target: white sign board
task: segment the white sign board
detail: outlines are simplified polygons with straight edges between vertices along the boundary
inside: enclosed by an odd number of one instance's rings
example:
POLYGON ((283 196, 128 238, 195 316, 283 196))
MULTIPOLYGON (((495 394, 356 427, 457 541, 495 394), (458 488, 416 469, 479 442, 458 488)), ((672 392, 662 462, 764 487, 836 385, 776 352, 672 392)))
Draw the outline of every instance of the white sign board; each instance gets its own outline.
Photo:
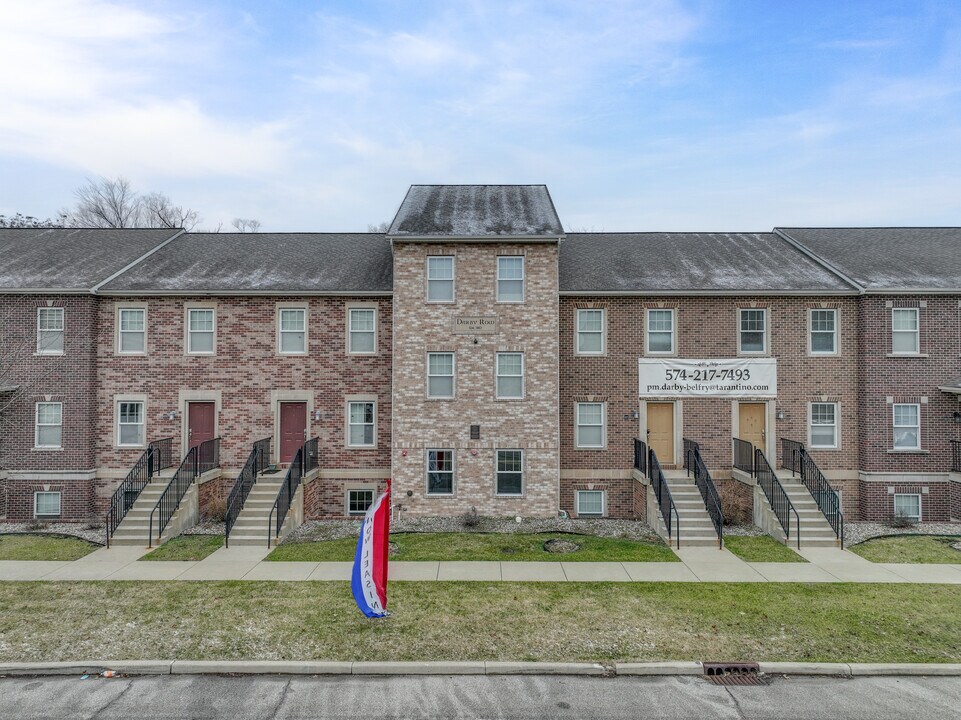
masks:
POLYGON ((755 398, 766 397, 775 398, 777 391, 777 367, 775 358, 745 358, 704 360, 667 358, 640 358, 639 363, 639 397, 748 397, 755 398))

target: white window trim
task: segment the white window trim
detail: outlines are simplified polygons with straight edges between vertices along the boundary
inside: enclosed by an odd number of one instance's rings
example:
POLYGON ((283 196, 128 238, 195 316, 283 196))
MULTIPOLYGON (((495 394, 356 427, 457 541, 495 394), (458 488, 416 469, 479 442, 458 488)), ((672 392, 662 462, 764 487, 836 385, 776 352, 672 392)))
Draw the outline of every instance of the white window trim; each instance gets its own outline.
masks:
POLYGON ((129 396, 119 395, 114 397, 114 447, 118 449, 145 448, 147 445, 147 402, 146 395, 131 395, 129 396), (139 403, 142 405, 143 429, 143 442, 139 444, 121 444, 120 439, 120 403, 139 403))
POLYGON ((424 457, 424 467, 425 495, 428 497, 442 497, 448 498, 456 496, 457 484, 457 455, 453 448, 435 447, 425 448, 424 457), (444 493, 430 492, 429 487, 429 456, 430 452, 451 452, 451 493, 444 493))
POLYGON ((736 314, 737 320, 737 350, 738 356, 765 356, 769 355, 770 340, 769 335, 769 328, 770 328, 768 307, 739 307, 736 314), (746 331, 742 330, 742 311, 758 311, 763 313, 764 321, 764 327, 762 332, 763 348, 759 351, 747 351, 743 350, 742 335, 745 332, 757 332, 755 331, 746 331))
POLYGON ((918 514, 916 518, 913 516, 903 516, 921 523, 923 516, 923 498, 921 493, 894 493, 892 501, 892 512, 894 517, 899 517, 897 514, 897 497, 918 497, 918 514))
MULTIPOLYGON (((498 255, 495 264, 495 302, 502 304, 522 304, 526 302, 526 257, 523 255, 498 255), (500 283, 502 279, 500 276, 500 260, 503 258, 519 258, 521 261, 521 277, 520 279, 522 292, 522 296, 520 300, 502 300, 500 297, 500 283)), ((504 278, 503 280, 517 280, 512 278, 504 278)))
POLYGON ((920 319, 921 313, 919 307, 901 307, 897 308, 891 308, 890 319, 891 339, 890 356, 899 356, 912 357, 921 355, 921 332, 920 319), (916 329, 912 331, 906 330, 895 330, 894 325, 894 316, 897 311, 910 311, 914 313, 916 320, 916 329), (895 334, 910 334, 915 335, 915 350, 911 351, 899 351, 895 349, 894 344, 895 334))
POLYGON ((377 448, 378 442, 378 403, 375 397, 369 396, 350 396, 345 399, 345 447, 355 449, 373 449, 377 448), (350 405, 360 403, 370 403, 373 405, 372 430, 372 444, 351 444, 350 431, 351 426, 350 417, 350 405))
POLYGON ((372 487, 351 487, 345 489, 345 511, 344 513, 346 517, 363 517, 367 512, 351 512, 350 507, 350 499, 351 493, 367 492, 371 494, 371 505, 376 499, 376 488, 372 487))
POLYGON ((826 356, 836 356, 840 354, 839 313, 838 308, 809 308, 807 313, 808 321, 808 326, 807 330, 808 338, 808 355, 813 356, 823 357, 826 356), (818 351, 813 349, 813 339, 814 335, 813 322, 813 317, 815 312, 829 312, 833 313, 834 319, 834 329, 833 333, 834 341, 834 350, 829 352, 823 351, 818 351))
MULTIPOLYGON (((832 401, 812 401, 808 403, 808 445, 811 449, 824 450, 838 449, 840 446, 840 403, 832 401), (815 445, 813 441, 813 407, 815 404, 820 405, 834 405, 834 445, 815 445)), ((819 425, 819 427, 828 427, 825 425, 819 425)))
POLYGON ((575 509, 577 517, 585 517, 589 518, 598 517, 607 517, 607 492, 602 489, 586 489, 582 488, 575 490, 575 509), (601 514, 591 513, 585 514, 581 512, 580 498, 581 494, 586 492, 601 493, 601 514))
POLYGON ((425 278, 424 295, 426 303, 435 304, 454 304, 456 301, 457 290, 456 285, 456 255, 428 255, 425 261, 425 278), (429 294, 430 280, 430 261, 435 258, 451 258, 451 272, 452 276, 450 280, 452 288, 451 296, 451 300, 431 300, 429 294))
MULTIPOLYGON (((575 337, 575 355, 586 356, 603 356, 607 354, 607 346, 606 342, 607 334, 607 312, 606 308, 576 308, 575 315, 575 325, 574 329, 575 337), (579 317, 581 312, 601 312, 601 347, 600 351, 584 351, 580 349, 580 337, 582 332, 580 329, 579 317)), ((588 334, 597 334, 593 331, 582 331, 588 334)))
POLYGON ((526 399, 526 362, 525 353, 520 351, 503 351, 495 353, 494 374, 494 380, 495 400, 502 401, 521 401, 526 399), (520 376, 521 382, 521 392, 519 396, 501 396, 499 392, 499 384, 498 382, 501 377, 510 378, 519 376, 513 375, 500 375, 499 370, 499 358, 503 355, 519 355, 521 359, 521 372, 520 376))
POLYGON ((41 517, 62 517, 62 491, 51 491, 43 490, 43 491, 34 491, 34 518, 41 517), (58 512, 55 514, 50 514, 38 515, 37 509, 38 501, 38 496, 41 495, 54 495, 58 496, 58 512))
POLYGON ((370 356, 378 354, 379 314, 379 309, 377 305, 372 303, 363 304, 357 303, 351 303, 346 306, 346 339, 345 344, 348 355, 370 356), (370 351, 356 351, 352 349, 351 342, 352 312, 356 310, 373 311, 373 349, 370 351))
MULTIPOLYGON (((280 356, 307 356, 309 353, 309 313, 308 306, 301 303, 277 303, 275 313, 276 339, 276 354, 280 356), (282 348, 282 339, 284 332, 282 329, 281 317, 283 312, 293 310, 303 312, 304 326, 304 349, 301 351, 284 351, 282 348)), ((215 321, 215 333, 216 331, 216 319, 215 321)))
POLYGON ((184 312, 184 330, 185 334, 184 341, 185 354, 193 356, 214 356, 217 354, 218 340, 218 324, 219 326, 217 307, 215 303, 197 303, 185 305, 184 312), (191 351, 190 313, 197 310, 210 310, 213 314, 213 330, 212 351, 191 351))
POLYGON ((121 356, 143 356, 147 355, 148 329, 148 311, 146 303, 125 303, 116 305, 115 316, 115 325, 116 329, 115 338, 115 354, 121 356), (143 334, 144 342, 144 351, 123 351, 121 341, 123 333, 121 323, 121 315, 123 311, 131 311, 131 310, 143 312, 144 326, 143 334))
MULTIPOLYGON (((41 450, 61 450, 63 447, 63 403, 59 401, 39 401, 35 403, 35 436, 34 449, 41 450), (60 421, 59 425, 61 433, 61 442, 57 445, 40 445, 39 440, 40 429, 39 416, 39 405, 60 405, 60 421)), ((53 427, 56 425, 45 424, 45 426, 53 427)))
POLYGON ((457 361, 456 352, 450 351, 430 351, 425 354, 425 397, 429 400, 451 400, 456 398, 457 388, 457 361), (433 375, 430 370, 430 355, 450 355, 452 359, 451 371, 451 375, 433 375), (432 395, 430 389, 430 379, 433 377, 451 377, 451 395, 432 395))
MULTIPOLYGON (((607 402, 588 402, 575 402, 574 413, 574 418, 575 448, 580 449, 593 450, 606 449, 607 445, 607 402), (586 445, 580 444, 580 437, 579 430, 580 426, 579 419, 579 405, 600 405, 602 409, 601 420, 601 445, 586 445)), ((587 427, 597 427, 594 425, 584 426, 587 427)))
POLYGON ((644 332, 645 338, 645 354, 652 356, 677 356, 677 316, 675 308, 645 308, 644 332), (650 315, 653 312, 669 312, 671 315, 671 349, 668 351, 654 351, 650 349, 650 336, 651 332, 650 315))
POLYGON ((520 448, 495 448, 494 455, 494 473, 495 477, 494 488, 495 497, 524 497, 526 490, 526 452, 520 448), (521 489, 519 493, 503 493, 498 490, 499 482, 499 476, 502 472, 498 470, 498 452, 521 452, 521 489))
POLYGON ((894 403, 892 406, 892 433, 891 437, 892 443, 892 449, 895 451, 904 451, 908 452, 917 451, 922 449, 922 419, 921 415, 922 407, 921 403, 894 403), (895 408, 901 406, 913 406, 917 408, 917 418, 918 422, 916 426, 899 425, 895 425, 895 408), (905 446, 899 447, 895 445, 894 436, 898 428, 904 428, 907 427, 917 427, 917 445, 909 447, 905 446))
POLYGON ((37 307, 36 326, 36 350, 35 354, 39 356, 62 356, 65 354, 66 340, 66 315, 64 307, 47 306, 37 307), (41 336, 41 332, 52 332, 48 330, 42 331, 40 327, 40 317, 43 311, 48 311, 50 310, 58 310, 61 317, 61 323, 62 327, 60 331, 63 335, 63 348, 59 350, 42 349, 41 336))

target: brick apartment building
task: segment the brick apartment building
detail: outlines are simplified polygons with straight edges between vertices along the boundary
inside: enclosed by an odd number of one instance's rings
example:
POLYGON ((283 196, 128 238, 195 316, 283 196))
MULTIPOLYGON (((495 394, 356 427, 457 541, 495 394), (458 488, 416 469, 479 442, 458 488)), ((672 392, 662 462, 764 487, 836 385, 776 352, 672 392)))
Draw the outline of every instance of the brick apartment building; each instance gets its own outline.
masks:
POLYGON ((791 475, 793 440, 835 492, 847 520, 888 518, 897 513, 931 521, 961 518, 961 228, 776 229, 769 233, 565 233, 545 186, 412 186, 387 233, 207 234, 165 230, 0 230, 0 484, 0 515, 13 522, 36 517, 80 521, 102 516, 161 440, 168 455, 158 482, 182 482, 181 460, 202 443, 219 439, 218 469, 196 472, 201 504, 233 494, 257 441, 270 439, 263 461, 284 470, 308 457, 304 442, 316 438, 316 467, 300 467, 295 496, 303 517, 342 517, 361 513, 390 476, 398 512, 413 515, 485 514, 514 516, 651 517, 650 449, 666 475, 683 475, 694 443, 726 507, 751 505, 752 482, 736 469, 735 447, 758 449, 780 478, 791 475))

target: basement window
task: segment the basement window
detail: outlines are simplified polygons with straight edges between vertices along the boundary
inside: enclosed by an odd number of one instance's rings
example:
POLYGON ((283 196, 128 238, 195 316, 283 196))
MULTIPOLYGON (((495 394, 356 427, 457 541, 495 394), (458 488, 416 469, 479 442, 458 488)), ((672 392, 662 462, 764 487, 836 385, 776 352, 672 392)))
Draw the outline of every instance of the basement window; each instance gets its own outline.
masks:
POLYGON ((34 513, 35 517, 57 517, 61 515, 61 492, 34 492, 34 513))
POLYGON ((576 494, 576 511, 578 517, 602 517, 604 514, 605 500, 605 492, 600 490, 579 490, 576 494))
POLYGON ((898 518, 903 518, 917 522, 921 520, 921 494, 894 494, 894 515, 898 518))
POLYGON ((347 514, 351 516, 364 516, 373 502, 373 490, 355 489, 350 489, 347 494, 347 514))

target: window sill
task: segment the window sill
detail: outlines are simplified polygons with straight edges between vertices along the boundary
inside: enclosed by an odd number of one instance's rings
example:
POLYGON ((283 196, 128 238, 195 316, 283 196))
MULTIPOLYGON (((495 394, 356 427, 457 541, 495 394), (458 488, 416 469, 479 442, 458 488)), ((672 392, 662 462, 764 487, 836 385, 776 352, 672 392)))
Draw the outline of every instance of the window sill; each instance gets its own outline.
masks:
POLYGON ((886 450, 886 454, 905 455, 930 455, 930 451, 919 449, 890 449, 886 450))
POLYGON ((377 351, 367 352, 351 351, 347 350, 346 355, 356 357, 373 357, 378 355, 377 351))
POLYGON ((924 353, 887 353, 884 357, 891 358, 928 358, 930 354, 924 353))
POLYGON ((605 446, 575 446, 574 450, 585 451, 603 451, 608 448, 605 446))
POLYGON ((61 446, 54 447, 54 446, 47 447, 45 446, 35 446, 30 450, 37 452, 59 452, 63 451, 63 447, 61 446))
POLYGON ((66 354, 62 352, 56 353, 58 352, 35 352, 34 355, 36 357, 61 357, 66 354))
POLYGON ((808 357, 817 358, 840 358, 841 354, 837 352, 816 352, 808 351, 807 354, 808 357))
POLYGON ((456 499, 456 494, 452 493, 448 494, 438 493, 425 493, 425 497, 431 499, 456 499))
POLYGON ((145 450, 148 446, 144 444, 145 445, 115 445, 113 449, 120 450, 145 450))
POLYGON ((522 499, 526 497, 525 493, 517 494, 495 493, 494 496, 495 498, 514 499, 522 499))
POLYGON ((607 357, 609 353, 605 352, 590 353, 584 352, 576 352, 576 351, 572 354, 576 357, 595 357, 593 358, 602 357, 607 357))
POLYGON ((526 400, 526 397, 495 397, 494 400, 496 402, 518 402, 526 400))

